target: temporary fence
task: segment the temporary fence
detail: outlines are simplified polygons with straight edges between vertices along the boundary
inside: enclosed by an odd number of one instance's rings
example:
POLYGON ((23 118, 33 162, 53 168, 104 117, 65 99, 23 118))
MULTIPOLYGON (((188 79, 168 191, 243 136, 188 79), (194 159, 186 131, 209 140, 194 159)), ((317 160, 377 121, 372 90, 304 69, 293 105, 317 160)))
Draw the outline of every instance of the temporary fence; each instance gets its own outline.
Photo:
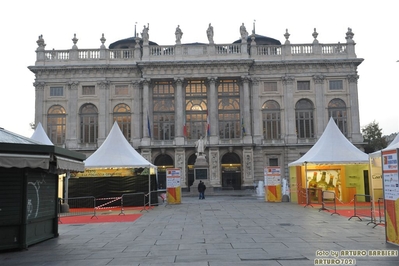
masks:
POLYGON ((319 212, 323 210, 330 212, 330 210, 334 212, 331 213, 331 215, 336 214, 340 215, 337 211, 336 205, 336 201, 335 192, 326 190, 327 191, 322 191, 322 206, 319 210, 319 212))
POLYGON ((135 193, 130 193, 122 194, 121 199, 121 205, 120 203, 121 213, 120 211, 119 215, 125 215, 125 213, 124 212, 126 207, 133 206, 142 206, 142 208, 140 211, 146 210, 146 197, 144 192, 139 192, 135 193))
POLYGON ((373 209, 372 198, 370 195, 360 194, 356 194, 355 193, 353 203, 354 201, 354 211, 353 215, 347 220, 351 220, 353 217, 357 217, 361 222, 362 220, 361 216, 364 219, 370 220, 367 224, 367 225, 371 223, 375 224, 375 217, 373 209))
POLYGON ((64 199, 60 198, 59 201, 59 213, 58 211, 59 222, 61 217, 77 216, 86 215, 92 215, 91 219, 92 218, 96 217, 97 219, 96 212, 96 198, 92 196, 88 196, 86 197, 82 197, 66 198, 64 199))
POLYGON ((319 204, 319 198, 321 190, 322 189, 316 188, 306 188, 305 192, 306 204, 304 207, 310 206, 313 207, 312 203, 315 204, 319 204))
POLYGON ((385 215, 384 200, 383 198, 379 198, 377 202, 377 213, 379 218, 377 219, 379 220, 378 223, 375 223, 374 228, 379 225, 385 225, 385 215))

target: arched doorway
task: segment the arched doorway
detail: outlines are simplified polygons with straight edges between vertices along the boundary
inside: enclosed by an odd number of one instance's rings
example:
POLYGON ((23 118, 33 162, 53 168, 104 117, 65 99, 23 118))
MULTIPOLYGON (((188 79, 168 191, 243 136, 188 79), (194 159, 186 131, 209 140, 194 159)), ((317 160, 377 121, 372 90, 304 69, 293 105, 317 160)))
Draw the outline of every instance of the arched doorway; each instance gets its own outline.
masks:
POLYGON ((165 154, 160 154, 162 155, 157 156, 154 163, 158 168, 158 188, 161 189, 166 189, 166 169, 169 168, 173 168, 174 166, 173 160, 169 155, 165 154))
POLYGON ((193 154, 188 158, 187 165, 187 172, 188 182, 187 180, 188 191, 190 191, 190 187, 193 185, 194 181, 194 165, 196 160, 196 156, 197 155, 193 154))
POLYGON ((228 189, 241 190, 241 162, 240 158, 237 154, 233 153, 228 153, 223 156, 221 161, 222 173, 222 189, 228 189))

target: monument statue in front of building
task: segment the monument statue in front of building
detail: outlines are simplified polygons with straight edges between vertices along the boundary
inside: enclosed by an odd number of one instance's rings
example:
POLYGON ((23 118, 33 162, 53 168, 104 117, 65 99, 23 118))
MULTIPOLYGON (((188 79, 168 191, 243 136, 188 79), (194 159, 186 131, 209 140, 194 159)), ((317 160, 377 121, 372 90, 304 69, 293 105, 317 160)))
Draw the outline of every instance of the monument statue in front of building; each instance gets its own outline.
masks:
POLYGON ((206 140, 207 139, 203 139, 202 134, 199 139, 195 142, 195 145, 197 153, 196 152, 197 158, 200 157, 205 157, 206 140))

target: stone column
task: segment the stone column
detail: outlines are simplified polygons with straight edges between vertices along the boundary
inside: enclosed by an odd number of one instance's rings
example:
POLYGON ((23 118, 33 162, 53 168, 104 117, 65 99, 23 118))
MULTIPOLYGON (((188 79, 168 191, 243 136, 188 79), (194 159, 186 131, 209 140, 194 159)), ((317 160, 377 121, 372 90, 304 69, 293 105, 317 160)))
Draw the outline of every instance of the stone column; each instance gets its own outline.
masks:
POLYGON ((283 102, 284 100, 285 111, 284 115, 285 117, 284 122, 285 120, 285 131, 284 129, 286 143, 296 143, 297 141, 296 128, 295 108, 295 104, 293 96, 295 89, 294 84, 295 78, 291 76, 283 76, 282 79, 283 83, 284 97, 283 102))
POLYGON ((218 142, 218 94, 216 86, 217 86, 217 78, 215 77, 212 77, 208 78, 209 89, 208 100, 208 112, 210 128, 210 136, 209 140, 210 144, 217 144, 218 142))
POLYGON ((132 93, 133 97, 132 116, 131 123, 132 141, 133 145, 135 148, 139 147, 141 143, 140 144, 142 134, 141 134, 143 126, 142 127, 141 113, 142 109, 141 108, 141 92, 140 87, 141 89, 140 82, 136 80, 132 82, 132 89, 133 87, 132 93))
POLYGON ((68 105, 66 121, 67 126, 66 129, 66 147, 69 149, 73 149, 78 148, 78 140, 80 136, 80 120, 78 112, 79 108, 78 103, 78 95, 79 81, 73 81, 68 83, 68 105))
POLYGON ((99 148, 106 138, 111 128, 109 124, 109 111, 110 113, 109 104, 109 82, 104 80, 97 83, 99 90, 99 104, 98 109, 99 113, 98 118, 98 146, 99 148))
POLYGON ((242 127, 241 132, 243 135, 243 139, 244 143, 252 143, 252 139, 251 120, 251 111, 250 113, 251 105, 251 104, 249 82, 250 81, 248 77, 243 77, 241 78, 242 82, 242 86, 241 87, 243 103, 240 105, 243 106, 243 110, 241 120, 240 122, 244 125, 240 125, 245 127, 245 132, 244 134, 243 129, 242 127))
POLYGON ((315 86, 315 105, 316 113, 314 116, 316 120, 316 126, 317 126, 315 134, 315 138, 319 139, 323 132, 327 124, 325 120, 325 113, 327 105, 327 103, 325 103, 324 91, 325 77, 322 75, 315 75, 314 74, 313 79, 315 86))
POLYGON ((176 145, 184 145, 183 124, 184 119, 183 117, 185 114, 184 110, 185 108, 184 100, 185 96, 183 92, 183 87, 184 79, 180 78, 175 78, 175 100, 175 141, 176 145))
POLYGON ((262 129, 263 131, 262 124, 261 111, 261 107, 259 102, 260 84, 259 80, 254 78, 254 79, 250 80, 252 81, 251 108, 252 119, 253 133, 252 131, 253 138, 253 142, 256 144, 261 144, 261 141, 263 137, 262 134, 262 129))
POLYGON ((356 75, 349 75, 347 76, 349 85, 349 93, 351 101, 350 102, 350 112, 346 118, 351 119, 351 129, 348 129, 351 134, 352 142, 356 143, 360 143, 363 142, 363 138, 361 133, 360 124, 359 108, 358 99, 358 90, 357 83, 359 76, 355 74, 356 75))
POLYGON ((33 84, 35 88, 35 125, 37 125, 40 121, 45 129, 47 125, 47 121, 46 120, 44 124, 44 121, 47 116, 47 112, 44 108, 45 101, 44 96, 44 91, 45 83, 43 82, 35 82, 33 84))
POLYGON ((143 93, 143 102, 142 106, 143 106, 142 127, 142 134, 143 138, 142 141, 142 145, 146 146, 150 146, 152 136, 149 135, 148 125, 149 123, 151 134, 152 135, 153 134, 152 129, 152 110, 150 107, 150 80, 148 79, 142 79, 143 93))

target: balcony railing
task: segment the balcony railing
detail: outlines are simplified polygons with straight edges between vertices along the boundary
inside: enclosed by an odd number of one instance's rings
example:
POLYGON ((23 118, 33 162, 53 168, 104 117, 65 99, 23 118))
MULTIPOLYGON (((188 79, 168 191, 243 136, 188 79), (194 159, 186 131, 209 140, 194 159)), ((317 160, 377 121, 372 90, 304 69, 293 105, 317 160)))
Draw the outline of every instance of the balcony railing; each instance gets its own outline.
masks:
POLYGON ((212 45, 208 44, 174 45, 169 46, 147 45, 142 47, 130 49, 82 49, 60 50, 37 50, 37 59, 36 64, 39 65, 43 62, 55 62, 75 61, 82 61, 82 63, 90 61, 107 60, 111 63, 114 61, 156 61, 161 60, 165 61, 188 60, 199 60, 204 59, 208 60, 235 59, 248 59, 276 61, 288 60, 315 59, 326 59, 330 58, 341 59, 354 59, 356 56, 353 43, 335 44, 310 44, 266 45, 254 45, 237 43, 239 44, 220 44, 212 45))

